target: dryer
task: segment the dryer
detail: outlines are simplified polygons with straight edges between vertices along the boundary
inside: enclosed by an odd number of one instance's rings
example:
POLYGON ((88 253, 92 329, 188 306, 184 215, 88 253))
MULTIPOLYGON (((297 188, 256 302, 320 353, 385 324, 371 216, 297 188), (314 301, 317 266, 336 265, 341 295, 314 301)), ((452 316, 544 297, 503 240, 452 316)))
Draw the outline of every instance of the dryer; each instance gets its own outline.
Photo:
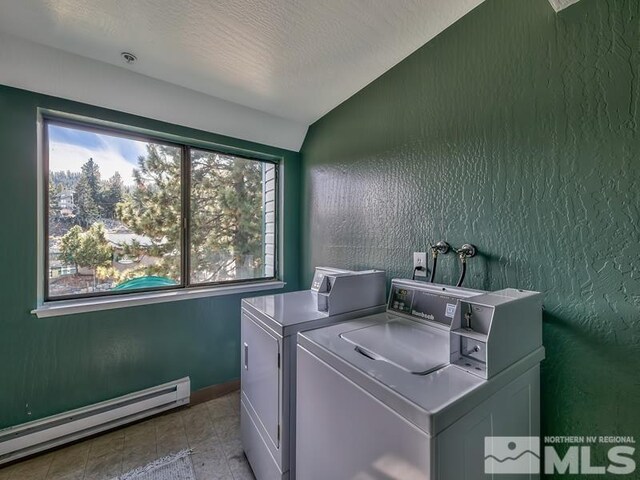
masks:
MULTIPOLYGON (((298 477, 307 480, 476 480, 490 478, 502 464, 494 463, 508 458, 494 451, 495 443, 506 437, 529 438, 539 436, 539 417, 540 363, 544 357, 542 342, 542 294, 513 288, 490 292, 393 279, 386 312, 298 334, 297 359, 297 431, 296 466, 298 477)), ((503 478, 537 478, 537 455, 526 458, 529 476, 499 476, 503 478)))
POLYGON ((332 268, 318 267, 315 272, 310 290, 243 299, 241 314, 241 439, 243 448, 257 480, 295 479, 295 422, 290 420, 295 418, 296 403, 295 394, 296 370, 295 339, 298 332, 384 311, 386 300, 386 280, 384 272, 378 270, 352 271, 332 268))

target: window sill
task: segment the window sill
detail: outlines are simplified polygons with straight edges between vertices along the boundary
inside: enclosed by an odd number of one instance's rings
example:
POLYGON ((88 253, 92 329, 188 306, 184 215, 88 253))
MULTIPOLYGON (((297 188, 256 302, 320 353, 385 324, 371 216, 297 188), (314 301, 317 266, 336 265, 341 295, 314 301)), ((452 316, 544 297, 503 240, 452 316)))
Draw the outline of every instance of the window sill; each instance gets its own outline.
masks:
POLYGON ((132 294, 120 296, 51 302, 45 303, 31 312, 39 318, 43 318, 106 310, 152 304, 201 298, 244 293, 257 292, 267 290, 279 289, 285 287, 285 282, 274 280, 272 281, 238 285, 221 286, 148 293, 132 294))

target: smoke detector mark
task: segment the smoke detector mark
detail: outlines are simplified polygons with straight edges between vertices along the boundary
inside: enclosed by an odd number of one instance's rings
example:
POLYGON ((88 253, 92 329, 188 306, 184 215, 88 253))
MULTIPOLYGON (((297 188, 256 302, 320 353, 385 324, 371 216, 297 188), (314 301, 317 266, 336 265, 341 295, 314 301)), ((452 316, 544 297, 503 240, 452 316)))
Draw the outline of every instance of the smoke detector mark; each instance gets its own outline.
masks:
POLYGON ((137 61, 137 57, 133 54, 129 52, 121 52, 121 56, 123 60, 126 64, 130 65, 136 62, 137 61))

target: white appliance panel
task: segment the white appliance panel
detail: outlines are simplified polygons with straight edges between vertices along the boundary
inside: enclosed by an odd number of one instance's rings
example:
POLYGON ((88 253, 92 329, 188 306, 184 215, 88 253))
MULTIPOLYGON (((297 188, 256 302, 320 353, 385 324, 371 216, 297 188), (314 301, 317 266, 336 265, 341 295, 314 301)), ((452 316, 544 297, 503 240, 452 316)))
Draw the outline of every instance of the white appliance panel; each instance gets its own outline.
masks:
POLYGON ((297 393, 298 411, 297 418, 296 469, 297 477, 306 480, 322 480, 333 479, 356 480, 364 479, 429 480, 430 476, 426 473, 431 469, 429 452, 431 447, 430 437, 389 408, 303 348, 298 346, 298 369, 306 374, 298 377, 297 393))
POLYGON ((258 421, 274 447, 279 447, 279 431, 280 415, 279 408, 280 372, 278 361, 281 345, 280 338, 263 328, 247 314, 243 314, 241 322, 242 337, 243 341, 241 371, 242 397, 256 414, 258 421))

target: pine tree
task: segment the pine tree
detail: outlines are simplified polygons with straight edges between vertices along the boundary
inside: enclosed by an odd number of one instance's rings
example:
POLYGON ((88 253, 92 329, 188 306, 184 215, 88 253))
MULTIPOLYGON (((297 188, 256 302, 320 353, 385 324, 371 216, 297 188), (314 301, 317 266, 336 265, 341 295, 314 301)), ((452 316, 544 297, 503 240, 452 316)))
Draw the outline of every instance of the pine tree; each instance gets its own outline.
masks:
MULTIPOLYGON (((262 266, 262 165, 258 162, 216 153, 192 150, 191 165, 190 229, 189 236, 190 244, 191 282, 206 282, 251 276, 262 266)), ((147 270, 148 274, 166 275, 179 280, 182 231, 181 210, 181 173, 178 148, 158 145, 147 145, 147 156, 139 158, 139 167, 134 171, 135 187, 117 207, 117 215, 133 232, 153 238, 150 255, 162 257, 161 264, 147 270)))
POLYGON ((262 165, 257 162, 221 154, 201 151, 192 151, 191 208, 191 228, 190 232, 191 254, 191 281, 205 282, 235 278, 245 278, 254 274, 254 270, 261 266, 262 250, 262 165))
POLYGON ((80 247, 76 255, 76 262, 79 266, 89 268, 94 271, 94 278, 97 267, 109 265, 112 261, 113 251, 106 238, 104 225, 101 223, 94 223, 88 230, 81 235, 80 247))
POLYGON ((106 239, 104 225, 100 223, 94 223, 86 232, 78 225, 72 227, 61 239, 60 258, 66 265, 74 265, 77 271, 79 267, 83 267, 93 269, 95 278, 95 272, 98 267, 110 265, 113 255, 113 250, 106 239))
POLYGON ((77 272, 79 266, 78 255, 81 247, 83 231, 80 226, 76 225, 71 228, 61 239, 60 248, 60 259, 67 265, 71 265, 75 266, 77 272))
POLYGON ((146 273, 180 279, 180 258, 182 231, 181 208, 181 150, 171 146, 148 144, 146 156, 140 156, 138 160, 138 168, 134 170, 134 187, 116 207, 116 216, 135 233, 151 238, 152 244, 148 249, 148 255, 161 258, 157 265, 147 268, 146 273))
POLYGON ((76 220, 79 225, 83 227, 88 227, 98 220, 101 216, 100 199, 100 175, 99 168, 92 158, 90 158, 81 168, 81 173, 77 183, 75 192, 76 196, 76 220))
POLYGON ((61 209, 60 206, 60 199, 61 187, 50 180, 49 183, 48 200, 49 214, 48 212, 49 218, 54 219, 59 217, 61 209))
POLYGON ((102 192, 101 204, 103 209, 103 213, 105 217, 113 219, 116 218, 116 205, 123 201, 123 191, 124 189, 121 175, 117 171, 106 183, 102 192))
POLYGON ((54 171, 49 173, 50 182, 54 184, 60 190, 74 190, 79 179, 81 174, 78 172, 73 172, 66 170, 68 171, 54 171))

